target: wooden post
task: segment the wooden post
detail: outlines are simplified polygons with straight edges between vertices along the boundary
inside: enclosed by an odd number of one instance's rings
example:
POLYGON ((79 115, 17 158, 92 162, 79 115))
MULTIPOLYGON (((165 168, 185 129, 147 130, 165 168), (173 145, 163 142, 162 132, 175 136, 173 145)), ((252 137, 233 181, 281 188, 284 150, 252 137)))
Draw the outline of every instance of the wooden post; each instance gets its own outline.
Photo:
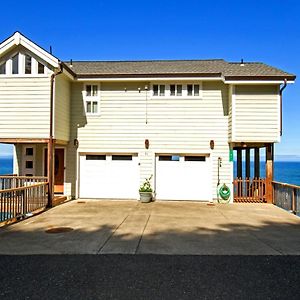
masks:
POLYGON ((48 142, 47 161, 47 165, 48 189, 48 202, 47 206, 50 207, 52 207, 53 203, 54 193, 54 171, 53 173, 54 167, 54 150, 55 146, 54 142, 52 138, 50 138, 48 142))
POLYGON ((272 186, 273 176, 273 165, 274 157, 273 144, 268 144, 266 147, 266 197, 267 203, 273 203, 273 190, 272 186))
POLYGON ((238 178, 242 178, 242 150, 243 149, 239 148, 237 150, 237 176, 238 178))
POLYGON ((246 178, 250 178, 250 148, 247 148, 246 151, 246 178))
POLYGON ((255 148, 254 163, 254 176, 255 178, 259 178, 260 176, 260 157, 259 148, 255 148))

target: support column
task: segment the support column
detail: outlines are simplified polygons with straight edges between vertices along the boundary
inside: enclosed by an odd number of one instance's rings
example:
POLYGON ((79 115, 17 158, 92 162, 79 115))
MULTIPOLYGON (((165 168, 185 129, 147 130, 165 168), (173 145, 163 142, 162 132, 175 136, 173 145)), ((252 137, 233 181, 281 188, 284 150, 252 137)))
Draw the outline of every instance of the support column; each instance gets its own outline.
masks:
POLYGON ((243 149, 239 148, 237 150, 237 176, 238 178, 242 178, 242 150, 243 149))
POLYGON ((250 178, 250 148, 247 148, 246 151, 246 171, 245 175, 246 173, 246 178, 250 178))
POLYGON ((54 191, 54 152, 55 144, 53 138, 50 138, 48 142, 48 147, 47 156, 48 154, 47 161, 47 165, 48 189, 48 202, 47 206, 49 207, 52 207, 53 203, 54 191))
POLYGON ((273 203, 273 187, 272 189, 273 174, 274 164, 273 166, 274 158, 274 153, 273 148, 274 150, 274 144, 268 144, 266 147, 266 197, 267 203, 273 203))
POLYGON ((255 148, 254 159, 254 177, 256 178, 260 178, 260 157, 259 148, 255 148))

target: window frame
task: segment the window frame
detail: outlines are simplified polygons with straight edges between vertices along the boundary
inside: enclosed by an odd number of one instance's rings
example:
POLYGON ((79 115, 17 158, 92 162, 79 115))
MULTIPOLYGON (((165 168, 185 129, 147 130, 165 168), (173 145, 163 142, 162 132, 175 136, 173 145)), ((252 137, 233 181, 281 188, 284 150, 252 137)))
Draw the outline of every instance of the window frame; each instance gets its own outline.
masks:
POLYGON ((15 51, 10 53, 6 56, 1 59, 1 65, 4 64, 5 66, 5 73, 0 74, 0 77, 44 77, 48 76, 49 69, 48 68, 46 63, 45 63, 41 60, 35 55, 28 51, 15 51), (30 73, 26 73, 26 65, 25 67, 26 60, 26 56, 32 57, 31 58, 31 71, 30 73), (14 56, 18 56, 18 71, 17 73, 13 73, 13 57, 16 57, 14 56), (39 63, 44 66, 43 73, 39 73, 38 71, 38 67, 39 63))
POLYGON ((151 98, 157 99, 162 98, 167 98, 171 99, 176 98, 185 98, 202 99, 202 82, 200 81, 190 81, 192 82, 182 81, 169 82, 171 81, 167 82, 169 83, 163 82, 164 83, 156 82, 151 83, 151 90, 150 92, 151 98), (160 94, 160 87, 162 84, 165 88, 165 94, 163 95, 160 94), (192 95, 188 95, 188 85, 192 85, 192 95), (199 95, 195 95, 195 88, 194 88, 197 84, 199 87, 199 95), (175 95, 171 93, 171 86, 175 86, 175 95), (154 95, 154 88, 155 86, 159 86, 158 87, 157 95, 154 95), (179 92, 180 88, 181 86, 181 95, 179 92))
MULTIPOLYGON (((84 108, 85 114, 88 116, 99 116, 100 114, 100 83, 90 83, 88 82, 84 84, 83 94, 84 108), (88 96, 87 93, 87 87, 89 86, 97 86, 97 95, 95 96, 92 95, 88 96), (97 112, 93 112, 93 103, 97 103, 97 112), (91 104, 91 112, 87 112, 89 111, 87 109, 89 101, 91 104)), ((93 91, 93 88, 91 88, 91 91, 93 91)))

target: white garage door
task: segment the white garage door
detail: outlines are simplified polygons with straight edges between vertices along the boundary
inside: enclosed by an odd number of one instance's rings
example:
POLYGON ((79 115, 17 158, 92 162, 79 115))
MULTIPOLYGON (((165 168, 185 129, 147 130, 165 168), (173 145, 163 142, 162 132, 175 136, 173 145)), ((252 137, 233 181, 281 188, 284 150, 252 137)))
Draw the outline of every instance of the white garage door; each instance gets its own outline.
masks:
POLYGON ((137 155, 119 154, 114 155, 96 154, 80 155, 80 179, 79 194, 80 198, 89 198, 134 199, 138 199, 139 177, 138 179, 139 171, 137 155))
POLYGON ((158 155, 156 158, 156 198, 163 200, 189 200, 208 201, 212 199, 212 178, 210 157, 202 155, 197 156, 193 155, 158 155))

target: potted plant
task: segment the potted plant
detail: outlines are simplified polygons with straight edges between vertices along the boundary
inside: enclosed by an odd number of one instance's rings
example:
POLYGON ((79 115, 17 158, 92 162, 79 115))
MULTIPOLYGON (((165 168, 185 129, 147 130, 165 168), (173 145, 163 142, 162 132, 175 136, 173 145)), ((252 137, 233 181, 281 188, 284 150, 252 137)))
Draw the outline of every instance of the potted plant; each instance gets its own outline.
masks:
POLYGON ((153 189, 152 189, 150 181, 152 177, 152 174, 148 179, 146 178, 143 184, 140 186, 139 191, 140 197, 140 201, 143 203, 147 203, 151 202, 153 195, 153 189))

